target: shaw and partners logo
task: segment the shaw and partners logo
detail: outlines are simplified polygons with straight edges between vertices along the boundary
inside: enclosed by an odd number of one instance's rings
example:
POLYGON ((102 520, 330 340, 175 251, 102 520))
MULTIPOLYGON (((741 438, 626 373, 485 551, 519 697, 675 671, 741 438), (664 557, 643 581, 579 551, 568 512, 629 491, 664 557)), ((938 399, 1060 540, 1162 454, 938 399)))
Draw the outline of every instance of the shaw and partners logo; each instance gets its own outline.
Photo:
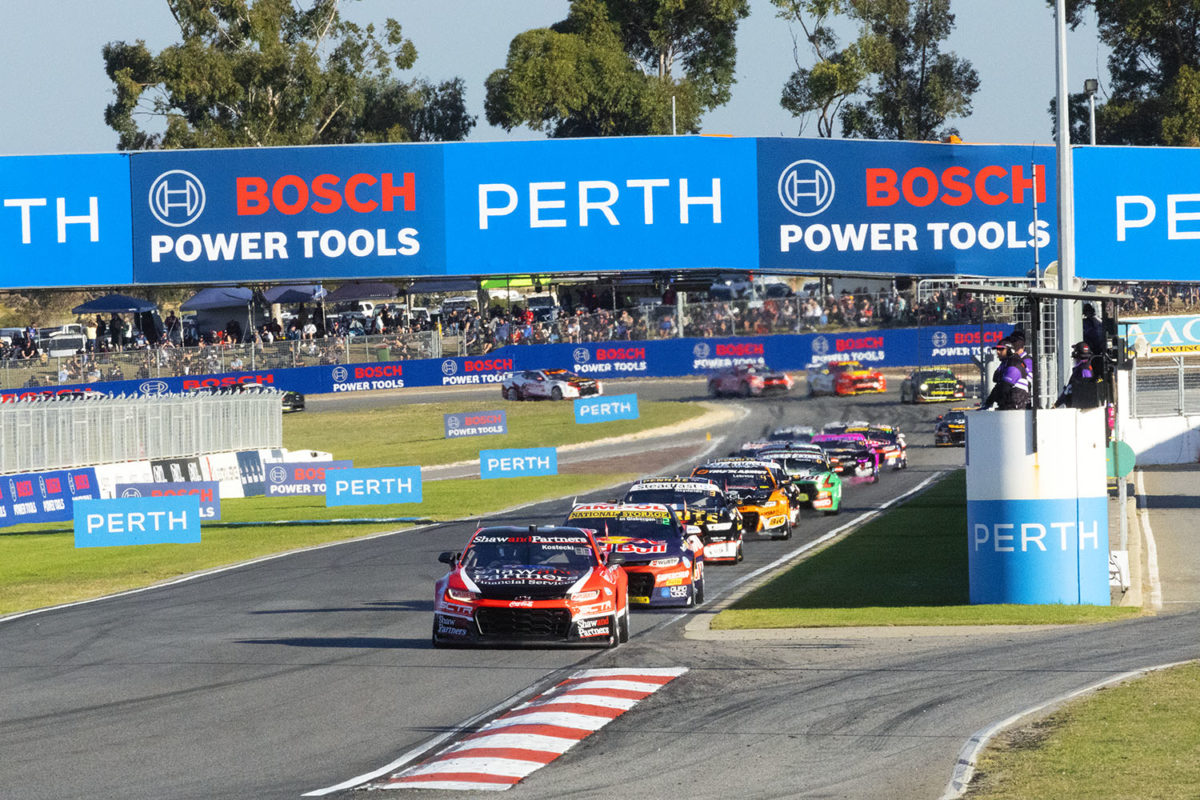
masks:
POLYGON ((194 222, 204 211, 206 200, 205 190, 201 181, 192 173, 182 170, 172 170, 159 175, 151 185, 148 196, 149 207, 152 214, 162 224, 172 227, 184 227, 194 222))
POLYGON ((784 207, 793 214, 803 217, 815 216, 826 210, 834 198, 836 187, 834 179, 829 169, 819 162, 813 160, 805 159, 790 163, 781 173, 778 182, 778 196, 784 207))

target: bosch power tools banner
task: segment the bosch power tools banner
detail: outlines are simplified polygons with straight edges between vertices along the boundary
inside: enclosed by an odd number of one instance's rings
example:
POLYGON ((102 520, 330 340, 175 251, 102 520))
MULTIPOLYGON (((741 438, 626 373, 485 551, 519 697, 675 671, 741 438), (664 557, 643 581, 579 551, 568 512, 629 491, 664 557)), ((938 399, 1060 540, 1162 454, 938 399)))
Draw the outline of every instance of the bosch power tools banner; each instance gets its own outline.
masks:
POLYGON ((714 268, 756 268, 754 140, 695 137, 646 137, 455 145, 445 147, 447 271, 454 274, 502 273, 511 271, 714 268))
POLYGON ((798 139, 758 139, 758 197, 761 268, 868 271, 897 274, 1023 276, 1035 266, 1035 248, 1039 248, 1043 266, 1055 258, 1055 150, 1048 146, 981 146, 798 139))
POLYGON ((140 153, 132 158, 134 272, 137 283, 171 283, 440 274, 445 268, 440 145, 237 149, 140 153))
POLYGON ((0 280, 0 288, 73 287, 125 285, 133 283, 130 235, 129 156, 115 154, 12 157, 0 157, 0 280))

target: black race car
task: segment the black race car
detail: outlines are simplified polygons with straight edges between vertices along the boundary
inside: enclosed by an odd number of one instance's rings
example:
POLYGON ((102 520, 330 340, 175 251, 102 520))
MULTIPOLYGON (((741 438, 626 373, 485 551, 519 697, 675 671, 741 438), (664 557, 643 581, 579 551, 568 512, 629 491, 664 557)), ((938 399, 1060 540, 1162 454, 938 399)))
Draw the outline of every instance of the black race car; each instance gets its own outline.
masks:
POLYGON ((285 412, 298 412, 305 409, 305 396, 301 393, 289 390, 283 392, 282 403, 282 410, 285 412))
POLYGON ((966 434, 966 409, 956 408, 937 418, 934 434, 935 446, 965 446, 966 434))
POLYGON ((711 480, 676 476, 643 478, 631 486, 622 502, 634 504, 660 503, 671 507, 692 533, 697 528, 704 543, 705 561, 712 563, 736 563, 742 561, 744 532, 742 517, 737 505, 730 500, 720 486, 711 480))
POLYGON ((947 369, 933 369, 928 368, 915 370, 901 383, 900 398, 902 403, 912 403, 962 400, 965 396, 965 384, 955 376, 953 372, 947 369))

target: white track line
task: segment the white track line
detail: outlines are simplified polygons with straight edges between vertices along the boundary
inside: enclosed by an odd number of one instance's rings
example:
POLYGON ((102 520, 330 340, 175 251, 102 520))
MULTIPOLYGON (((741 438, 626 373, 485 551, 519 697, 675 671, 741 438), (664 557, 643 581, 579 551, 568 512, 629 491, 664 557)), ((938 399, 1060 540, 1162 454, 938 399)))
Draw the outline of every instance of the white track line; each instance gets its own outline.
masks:
POLYGON ((1192 663, 1188 660, 1154 666, 1119 674, 1027 709, 978 731, 969 739, 960 751, 950 782, 939 800, 957 800, 965 793, 974 774, 978 756, 996 734, 1028 717, 1036 715, 1050 707, 1067 702, 1080 696, 1122 681, 1140 677, 1151 672, 1192 663))
POLYGON ((1135 474, 1135 493, 1137 497, 1137 515, 1139 524, 1146 547, 1148 580, 1150 585, 1149 604, 1152 610, 1157 611, 1161 610, 1163 603, 1162 587, 1160 577, 1156 541, 1150 524, 1142 470, 1137 470, 1135 474))

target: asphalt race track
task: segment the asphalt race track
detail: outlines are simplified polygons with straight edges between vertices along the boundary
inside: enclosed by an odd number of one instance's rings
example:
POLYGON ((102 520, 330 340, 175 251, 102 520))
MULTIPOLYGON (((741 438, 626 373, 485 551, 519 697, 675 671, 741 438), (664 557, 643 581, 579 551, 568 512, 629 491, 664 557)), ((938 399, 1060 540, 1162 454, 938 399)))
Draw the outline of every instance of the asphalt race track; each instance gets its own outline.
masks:
MULTIPOLYGON (((462 546, 475 520, 431 527, 275 558, 143 592, 0 622, 0 797, 36 798, 294 798, 376 772, 481 716, 556 681, 576 667, 688 667, 687 673, 507 793, 512 798, 690 797, 695 798, 937 798, 944 791, 959 749, 974 732, 1030 706, 1130 669, 1200 656, 1200 614, 1191 611, 1097 627, 963 632, 899 629, 882 635, 845 629, 734 639, 684 632, 703 610, 633 612, 631 641, 615 650, 434 650, 430 644, 432 585, 442 569, 436 554, 462 546)), ((747 540, 745 563, 706 571, 708 608, 759 568, 963 462, 963 450, 932 448, 932 420, 943 406, 900 406, 896 390, 883 397, 746 400, 747 416, 693 445, 722 454, 779 423, 816 424, 855 417, 900 424, 909 436, 910 469, 848 488, 840 516, 805 515, 791 541, 747 540)), ((645 398, 702 399, 702 380, 620 383, 645 398)), ((561 522, 568 503, 555 501, 483 522, 561 522)), ((307 414, 341 403, 410 401, 422 394, 407 390, 385 396, 312 398, 307 414)), ((631 466, 659 455, 663 443, 650 440, 624 454, 631 466)), ((453 397, 496 397, 498 389, 457 391, 453 397)), ((446 792, 404 790, 400 796, 447 797, 446 792)), ((326 797, 362 797, 361 792, 333 791, 326 797)))

